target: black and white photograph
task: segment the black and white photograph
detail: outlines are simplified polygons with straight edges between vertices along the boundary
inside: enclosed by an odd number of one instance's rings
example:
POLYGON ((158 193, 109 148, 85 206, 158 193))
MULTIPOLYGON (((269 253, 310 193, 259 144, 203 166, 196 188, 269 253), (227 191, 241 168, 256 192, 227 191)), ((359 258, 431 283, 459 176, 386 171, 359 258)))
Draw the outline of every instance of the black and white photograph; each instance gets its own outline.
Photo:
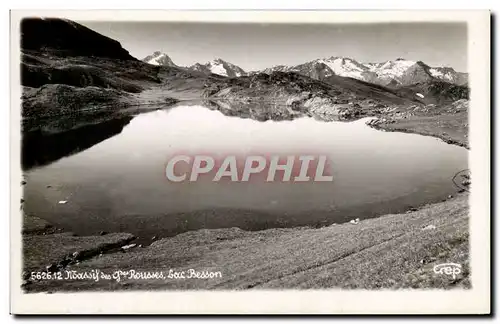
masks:
MULTIPOLYGON (((293 22, 207 21, 160 19, 119 19, 78 16, 18 13, 12 23, 18 42, 12 60, 19 75, 11 95, 20 103, 12 107, 19 136, 11 142, 18 147, 12 182, 19 195, 12 209, 11 221, 19 222, 19 242, 12 246, 20 258, 19 267, 11 271, 21 295, 31 297, 110 292, 109 300, 122 293, 196 292, 314 291, 361 292, 372 291, 469 292, 484 285, 474 281, 490 263, 471 264, 471 236, 483 236, 483 249, 489 248, 489 226, 471 235, 472 217, 486 225, 490 214, 472 212, 471 195, 486 183, 471 166, 471 154, 480 160, 482 147, 473 141, 489 143, 489 138, 471 135, 471 115, 487 116, 490 107, 474 107, 474 99, 486 93, 471 86, 474 73, 471 64, 471 22, 465 19, 347 20, 293 22)), ((476 44, 489 43, 489 26, 484 36, 476 44)), ((488 13, 477 15, 478 20, 489 21, 488 13)), ((490 125, 479 122, 479 132, 490 125)), ((485 70, 475 75, 490 75, 485 70)))

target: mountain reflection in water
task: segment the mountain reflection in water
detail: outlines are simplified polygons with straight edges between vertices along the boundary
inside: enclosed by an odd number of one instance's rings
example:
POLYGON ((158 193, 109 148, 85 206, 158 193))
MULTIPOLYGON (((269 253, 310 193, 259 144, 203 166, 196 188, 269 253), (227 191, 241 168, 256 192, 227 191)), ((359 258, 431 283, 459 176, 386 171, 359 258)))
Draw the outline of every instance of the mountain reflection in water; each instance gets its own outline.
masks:
POLYGON ((280 105, 260 107, 240 106, 189 106, 184 103, 171 108, 139 114, 132 118, 112 119, 57 134, 32 134, 24 138, 24 165, 29 166, 48 164, 25 172, 24 200, 23 209, 65 229, 81 234, 93 234, 101 232, 130 232, 139 236, 170 235, 201 228, 237 227, 250 230, 277 227, 312 226, 345 222, 353 218, 365 218, 404 211, 410 207, 441 200, 457 190, 452 180, 454 173, 467 168, 468 150, 447 144, 438 139, 412 134, 378 131, 366 125, 366 119, 350 122, 323 122, 311 117, 302 117, 291 120, 273 121, 267 118, 288 117, 280 105), (298 155, 302 154, 327 155, 332 167, 333 182, 316 183, 244 182, 215 183, 210 181, 171 183, 166 179, 165 169, 168 158, 179 153, 190 155, 201 154, 246 156, 256 154, 298 155), (246 111, 249 118, 227 117, 239 111, 246 111), (69 202, 59 206, 61 200, 69 202))
POLYGON ((102 121, 97 123, 85 124, 66 130, 60 130, 55 132, 45 131, 42 129, 36 129, 28 132, 22 135, 21 152, 21 165, 23 170, 28 170, 32 168, 46 165, 58 160, 63 157, 72 155, 87 149, 121 132, 124 126, 128 124, 133 117, 128 116, 102 121))

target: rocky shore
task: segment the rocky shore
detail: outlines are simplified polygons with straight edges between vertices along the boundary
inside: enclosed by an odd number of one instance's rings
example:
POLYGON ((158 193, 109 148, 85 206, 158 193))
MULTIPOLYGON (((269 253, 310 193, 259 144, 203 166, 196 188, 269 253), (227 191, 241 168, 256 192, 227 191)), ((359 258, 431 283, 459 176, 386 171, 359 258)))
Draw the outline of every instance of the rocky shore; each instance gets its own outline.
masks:
POLYGON ((446 143, 469 148, 468 134, 469 132, 469 125, 468 116, 469 104, 468 100, 461 99, 447 105, 439 107, 432 106, 430 107, 423 107, 401 114, 389 114, 374 121, 369 126, 387 131, 391 131, 413 133, 440 138, 446 143))

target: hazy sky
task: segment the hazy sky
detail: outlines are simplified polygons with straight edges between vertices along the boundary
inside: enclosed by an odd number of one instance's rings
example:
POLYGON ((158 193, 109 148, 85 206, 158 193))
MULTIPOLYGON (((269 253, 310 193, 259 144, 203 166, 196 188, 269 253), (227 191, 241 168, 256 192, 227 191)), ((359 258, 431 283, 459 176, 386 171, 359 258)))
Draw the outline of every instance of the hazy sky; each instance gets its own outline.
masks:
POLYGON ((420 60, 432 66, 449 66, 461 72, 467 72, 467 25, 459 23, 447 23, 339 24, 332 25, 268 24, 177 23, 150 22, 79 22, 100 33, 117 40, 136 58, 141 59, 155 51, 166 52, 176 64, 183 66, 191 65, 197 62, 205 63, 215 58, 220 58, 237 65, 248 71, 256 70, 281 64, 294 65, 320 58, 335 56, 346 56, 362 62, 382 62, 400 57, 413 60, 420 60))

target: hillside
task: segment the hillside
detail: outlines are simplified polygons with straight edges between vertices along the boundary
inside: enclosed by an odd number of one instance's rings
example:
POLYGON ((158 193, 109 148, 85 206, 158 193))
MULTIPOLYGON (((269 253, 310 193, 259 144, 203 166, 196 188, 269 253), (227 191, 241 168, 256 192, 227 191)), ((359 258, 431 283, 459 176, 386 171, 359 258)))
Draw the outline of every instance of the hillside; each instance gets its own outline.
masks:
POLYGON ((141 246, 122 252, 116 250, 116 246, 122 246, 134 238, 129 234, 112 234, 88 237, 74 237, 69 233, 51 233, 51 228, 42 223, 39 231, 50 235, 31 235, 23 237, 26 244, 32 247, 30 254, 25 254, 28 270, 44 269, 48 266, 68 267, 81 272, 96 269, 109 274, 118 269, 133 269, 138 272, 177 271, 192 269, 223 272, 220 278, 209 280, 150 280, 130 279, 119 282, 106 280, 96 282, 87 280, 36 281, 26 280, 24 286, 28 292, 94 290, 105 291, 109 290, 220 289, 268 289, 272 288, 299 289, 329 288, 352 289, 408 289, 423 288, 446 289, 471 287, 468 251, 469 241, 468 227, 469 221, 468 194, 460 194, 455 198, 403 214, 395 214, 364 220, 355 225, 347 223, 318 228, 279 228, 250 232, 237 228, 207 229, 188 232, 156 241, 148 246, 141 246), (433 266, 450 261, 462 264, 463 270, 458 277, 437 276, 432 272, 433 266), (77 258, 73 257, 73 251, 77 251, 77 258))
MULTIPOLYGON (((274 113, 268 115, 267 119, 288 119, 303 115, 314 116, 324 120, 357 118, 367 115, 382 115, 384 110, 411 105, 420 103, 415 99, 409 99, 383 87, 344 77, 332 76, 329 83, 323 82, 292 72, 273 72, 269 74, 264 73, 236 79, 227 79, 204 88, 204 97, 218 100, 222 99, 232 102, 234 107, 243 115, 248 115, 244 112, 249 109, 253 116, 259 116, 257 120, 262 120, 269 106, 263 103, 272 103, 274 113)), ((234 111, 224 110, 222 111, 234 115, 234 111)))
POLYGON ((454 84, 442 81, 430 80, 431 81, 415 83, 405 86, 395 87, 393 90, 400 95, 405 96, 413 96, 418 97, 421 102, 428 104, 442 104, 451 103, 458 100, 465 99, 469 99, 469 88, 466 86, 454 84))
POLYGON ((33 51, 42 52, 63 57, 70 56, 79 56, 98 57, 123 60, 135 60, 117 41, 102 35, 88 28, 70 20, 55 18, 28 18, 22 20, 20 28, 21 30, 21 49, 24 51, 33 51))

